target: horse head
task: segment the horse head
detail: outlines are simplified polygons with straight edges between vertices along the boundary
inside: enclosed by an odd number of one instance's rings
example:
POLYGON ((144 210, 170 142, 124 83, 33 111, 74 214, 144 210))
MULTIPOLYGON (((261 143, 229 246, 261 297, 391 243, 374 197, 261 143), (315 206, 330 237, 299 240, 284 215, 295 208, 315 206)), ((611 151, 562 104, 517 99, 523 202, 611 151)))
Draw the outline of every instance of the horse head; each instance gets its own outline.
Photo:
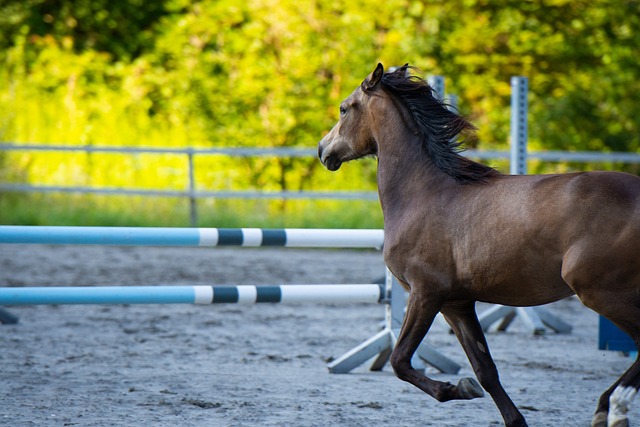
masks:
MULTIPOLYGON (((372 132, 373 116, 369 112, 372 95, 378 87, 384 73, 383 64, 378 64, 374 71, 340 104, 340 118, 338 122, 332 129, 318 144, 318 156, 327 169, 334 171, 339 169, 342 163, 370 155, 377 155, 377 143, 372 132)), ((393 72, 406 73, 407 65, 393 72)))

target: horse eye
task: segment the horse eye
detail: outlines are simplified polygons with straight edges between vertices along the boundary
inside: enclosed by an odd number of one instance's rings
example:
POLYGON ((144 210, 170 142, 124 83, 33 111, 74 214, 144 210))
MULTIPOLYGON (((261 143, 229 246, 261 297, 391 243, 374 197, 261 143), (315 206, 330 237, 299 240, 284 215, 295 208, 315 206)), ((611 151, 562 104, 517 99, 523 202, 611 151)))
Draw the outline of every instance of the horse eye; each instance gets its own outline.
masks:
POLYGON ((346 114, 346 110, 345 108, 341 106, 340 109, 340 115, 344 116, 346 114))

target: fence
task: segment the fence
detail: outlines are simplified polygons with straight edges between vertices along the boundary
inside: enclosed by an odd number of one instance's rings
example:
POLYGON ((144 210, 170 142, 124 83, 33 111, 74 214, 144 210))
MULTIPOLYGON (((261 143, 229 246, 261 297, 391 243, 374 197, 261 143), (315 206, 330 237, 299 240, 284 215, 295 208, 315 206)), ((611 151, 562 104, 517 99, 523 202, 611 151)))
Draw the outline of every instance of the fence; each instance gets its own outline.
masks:
POLYGON ((112 188, 81 186, 49 186, 22 184, 0 183, 0 191, 27 193, 33 192, 44 193, 70 193, 162 197, 174 197, 185 198, 189 200, 190 214, 190 224, 195 227, 198 221, 197 206, 197 200, 207 198, 227 199, 232 198, 245 199, 316 199, 357 200, 377 200, 377 192, 355 191, 211 191, 196 190, 196 174, 194 156, 220 155, 232 157, 256 157, 263 156, 275 158, 282 157, 292 158, 299 157, 305 157, 310 158, 316 155, 316 149, 290 148, 214 148, 206 149, 184 148, 159 148, 87 146, 44 145, 0 143, 0 151, 38 151, 92 153, 111 153, 135 155, 140 154, 164 155, 169 154, 184 156, 186 160, 186 164, 188 180, 186 188, 180 191, 160 189, 118 188, 112 188))

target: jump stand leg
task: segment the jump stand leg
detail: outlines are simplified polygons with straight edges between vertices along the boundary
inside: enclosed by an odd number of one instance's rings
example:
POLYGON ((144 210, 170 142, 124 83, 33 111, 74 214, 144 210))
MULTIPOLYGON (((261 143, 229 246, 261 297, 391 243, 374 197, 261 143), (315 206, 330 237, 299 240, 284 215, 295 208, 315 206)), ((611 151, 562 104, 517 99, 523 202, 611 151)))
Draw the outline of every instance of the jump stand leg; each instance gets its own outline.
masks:
MULTIPOLYGON (((391 332, 388 328, 380 332, 327 365, 330 373, 347 373, 366 362, 366 361, 379 354, 390 352, 391 344, 391 332)), ((374 370, 382 370, 381 366, 374 370)))
POLYGON ((570 333, 573 327, 542 307, 514 307, 495 305, 479 315, 479 320, 483 330, 487 331, 495 322, 502 320, 497 330, 505 331, 516 316, 520 316, 534 335, 541 335, 546 333, 546 326, 559 333, 570 333))
POLYGON ((517 314, 521 316, 522 320, 526 323, 529 329, 532 330, 534 335, 543 335, 546 331, 545 327, 541 319, 536 310, 532 307, 518 307, 516 310, 517 314))
POLYGON ((533 307, 539 316, 543 323, 551 328, 557 332, 562 333, 570 333, 572 330, 572 326, 551 313, 546 309, 542 307, 533 307))
POLYGON ((389 360, 392 352, 392 346, 386 346, 378 355, 378 356, 369 369, 372 371, 381 371, 389 360))
POLYGON ((0 323, 5 324, 17 324, 19 319, 19 318, 8 311, 0 307, 0 323))
MULTIPOLYGON (((328 368, 331 373, 347 373, 374 357, 377 356, 370 369, 374 371, 380 371, 388 361, 395 344, 404 317, 405 299, 405 291, 391 274, 387 271, 386 286, 387 297, 390 301, 386 309, 384 329, 358 346, 328 364, 328 368)), ((433 347, 423 341, 416 352, 421 360, 444 373, 455 374, 460 370, 460 366, 439 352, 433 347)))
POLYGON ((504 306, 498 305, 493 305, 493 306, 481 314, 478 319, 484 331, 488 330, 490 326, 499 320, 503 319, 510 318, 509 322, 505 325, 505 329, 510 322, 515 316, 515 310, 511 307, 504 306))
POLYGON ((454 374, 458 373, 461 367, 438 351, 431 345, 423 341, 418 348, 417 353, 420 357, 423 360, 440 371, 444 373, 454 374))

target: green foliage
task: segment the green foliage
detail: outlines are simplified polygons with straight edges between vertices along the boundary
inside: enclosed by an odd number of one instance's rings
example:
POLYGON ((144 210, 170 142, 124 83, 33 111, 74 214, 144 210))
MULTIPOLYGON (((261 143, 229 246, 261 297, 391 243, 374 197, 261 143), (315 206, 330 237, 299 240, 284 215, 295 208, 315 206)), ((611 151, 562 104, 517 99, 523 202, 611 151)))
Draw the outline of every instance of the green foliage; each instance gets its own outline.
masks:
MULTIPOLYGON (((0 140, 8 141, 89 145, 201 147, 216 146, 288 146, 313 147, 338 118, 338 104, 380 61, 388 67, 408 62, 431 74, 447 75, 447 91, 458 95, 460 108, 480 128, 474 144, 483 149, 505 149, 508 142, 510 76, 523 75, 530 77, 530 143, 533 149, 636 151, 640 150, 640 115, 635 113, 640 102, 640 62, 636 59, 640 38, 640 3, 636 0, 544 0, 540 1, 478 0, 424 1, 254 0, 245 2, 218 0, 164 0, 148 2, 140 0, 11 0, 0 3, 0 140)), ((13 153, 0 155, 0 180, 12 182, 181 189, 186 185, 184 158, 13 153)), ((214 157, 197 160, 198 189, 254 189, 287 190, 374 189, 375 165, 370 162, 354 164, 334 175, 322 169, 316 159, 227 159, 214 157)), ((534 170, 543 171, 548 167, 540 164, 534 170)))
POLYGON ((0 4, 0 25, 3 29, 1 33, 7 36, 0 36, 0 48, 7 48, 16 41, 11 36, 20 33, 34 39, 51 36, 57 39, 72 39, 76 53, 92 50, 108 53, 119 60, 134 58, 153 48, 158 21, 163 17, 180 11, 175 6, 169 7, 167 0, 146 1, 142 0, 115 1, 109 0, 10 0, 0 4))
MULTIPOLYGON (((189 202, 181 199, 122 196, 52 194, 0 194, 0 224, 25 225, 129 226, 184 227, 190 226, 189 202)), ((382 215, 377 201, 366 201, 234 200, 229 199, 221 200, 206 199, 198 201, 198 226, 240 228, 245 227, 286 228, 383 228, 382 215)))

